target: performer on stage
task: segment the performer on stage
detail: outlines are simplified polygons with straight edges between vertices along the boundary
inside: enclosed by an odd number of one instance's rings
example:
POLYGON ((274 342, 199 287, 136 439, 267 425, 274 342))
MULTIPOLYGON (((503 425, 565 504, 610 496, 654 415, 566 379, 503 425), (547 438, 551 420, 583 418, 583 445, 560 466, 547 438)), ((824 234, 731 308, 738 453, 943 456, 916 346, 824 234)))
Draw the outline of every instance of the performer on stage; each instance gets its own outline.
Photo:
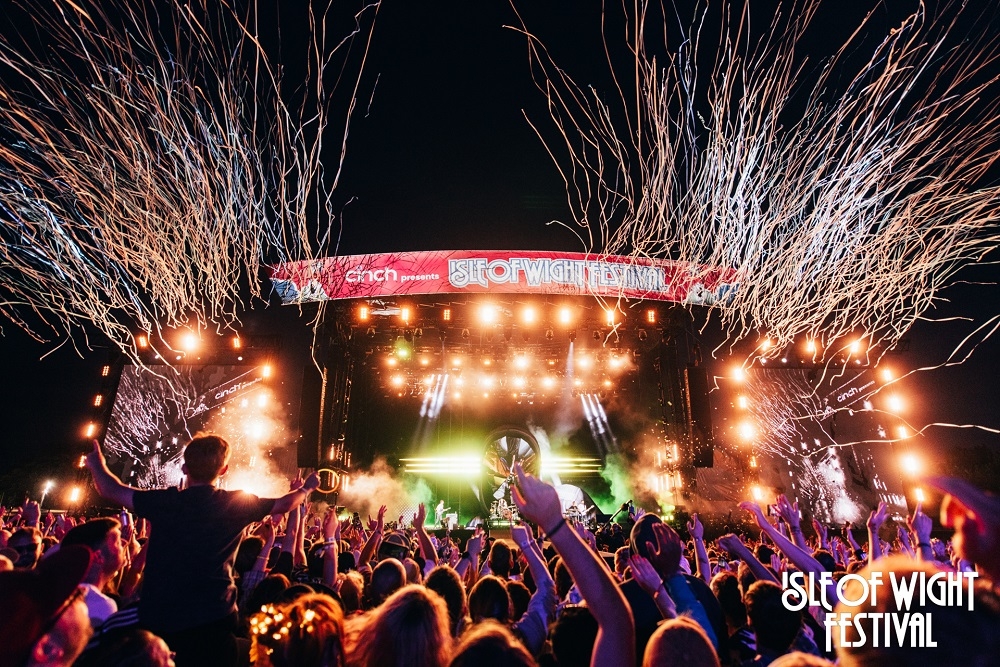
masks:
POLYGON ((440 500, 435 510, 435 524, 439 526, 444 527, 444 523, 443 523, 445 512, 451 508, 445 508, 445 500, 440 500))

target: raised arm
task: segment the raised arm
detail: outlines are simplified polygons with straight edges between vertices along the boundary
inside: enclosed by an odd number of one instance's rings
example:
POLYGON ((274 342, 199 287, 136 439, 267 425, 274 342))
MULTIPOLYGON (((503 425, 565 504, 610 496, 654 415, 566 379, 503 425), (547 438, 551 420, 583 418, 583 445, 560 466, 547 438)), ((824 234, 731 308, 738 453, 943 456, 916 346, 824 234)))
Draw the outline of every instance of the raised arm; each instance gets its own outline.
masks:
POLYGON ((933 523, 931 518, 922 511, 922 503, 918 502, 915 508, 913 516, 907 519, 907 524, 916 542, 918 560, 929 562, 934 562, 933 551, 931 545, 931 532, 933 523))
POLYGON ((672 619, 677 617, 677 610, 676 605, 670 596, 661 577, 645 557, 633 553, 629 559, 629 565, 634 579, 645 592, 652 597, 663 619, 672 619))
POLYGON ((595 667, 612 664, 631 665, 635 660, 635 626, 631 610, 610 572, 574 530, 567 529, 558 495, 553 487, 525 473, 519 464, 515 464, 517 483, 513 493, 514 500, 523 515, 541 527, 563 559, 598 624, 598 631, 590 664, 595 667))
MULTIPOLYGON (((704 528, 699 518, 697 513, 693 513, 690 520, 687 524, 688 530, 695 543, 695 547, 697 563, 697 576, 707 584, 711 581, 711 568, 704 540, 704 528)), ((673 616, 664 616, 664 618, 673 618, 673 616)))
POLYGON ((807 545, 801 527, 801 521, 799 511, 798 502, 791 503, 784 494, 780 494, 777 498, 776 508, 781 518, 788 528, 791 540, 799 549, 807 550, 807 545))
POLYGON ((96 488, 99 494, 104 498, 131 511, 134 511, 133 500, 134 488, 124 484, 108 469, 104 456, 101 450, 99 442, 95 439, 93 443, 93 449, 86 457, 86 464, 91 473, 96 488))
POLYGON ((734 534, 728 534, 718 538, 719 546, 727 552, 731 557, 735 556, 747 564, 757 580, 772 581, 776 583, 780 583, 773 573, 765 567, 755 555, 743 542, 740 537, 734 534))
POLYGON ((881 542, 879 536, 879 531, 887 516, 888 509, 886 502, 880 502, 877 509, 872 511, 867 521, 868 536, 869 542, 869 552, 868 557, 870 566, 881 556, 881 542))
MULTIPOLYGON (((381 541, 384 528, 384 517, 387 507, 383 504, 378 511, 377 520, 361 552, 358 564, 359 568, 363 564, 368 564, 374 556, 381 541)), ((369 521, 371 521, 370 513, 369 515, 369 521)))
POLYGON ((418 506, 418 510, 413 519, 413 526, 417 535, 422 557, 426 561, 437 565, 438 560, 436 551, 430 538, 424 526, 427 514, 425 504, 421 503, 418 506))
POLYGON ((281 515, 286 514, 306 500, 311 492, 319 487, 319 478, 317 473, 313 471, 306 479, 301 487, 292 490, 285 495, 275 500, 275 502, 270 512, 271 515, 281 515))
POLYGON ((341 537, 341 528, 336 506, 330 505, 323 520, 322 528, 324 541, 323 562, 323 581, 329 587, 335 589, 338 570, 339 556, 339 548, 341 537))

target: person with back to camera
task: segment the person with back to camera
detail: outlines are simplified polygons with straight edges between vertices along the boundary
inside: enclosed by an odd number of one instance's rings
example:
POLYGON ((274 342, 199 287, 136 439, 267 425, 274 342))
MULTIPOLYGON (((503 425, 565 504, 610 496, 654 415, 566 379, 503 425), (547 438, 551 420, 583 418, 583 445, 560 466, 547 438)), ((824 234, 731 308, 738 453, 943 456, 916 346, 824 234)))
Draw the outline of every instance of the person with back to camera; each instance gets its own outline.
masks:
POLYGON ((176 488, 144 491, 125 485, 109 470, 97 440, 86 461, 98 491, 104 497, 149 520, 151 528, 143 589, 138 608, 141 626, 164 638, 177 655, 177 665, 236 665, 238 659, 234 631, 237 621, 237 591, 233 577, 233 564, 242 533, 247 525, 268 515, 285 514, 305 500, 319 485, 318 476, 313 472, 300 487, 277 499, 263 498, 240 491, 226 491, 215 487, 216 480, 228 469, 229 445, 221 436, 210 434, 197 434, 185 448, 183 470, 188 482, 184 491, 176 488))

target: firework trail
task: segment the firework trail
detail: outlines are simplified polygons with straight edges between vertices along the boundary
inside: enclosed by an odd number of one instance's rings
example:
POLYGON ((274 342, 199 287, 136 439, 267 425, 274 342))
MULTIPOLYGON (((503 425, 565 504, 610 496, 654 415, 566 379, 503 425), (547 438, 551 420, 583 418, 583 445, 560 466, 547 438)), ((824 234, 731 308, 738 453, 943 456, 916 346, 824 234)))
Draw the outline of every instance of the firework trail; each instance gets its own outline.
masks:
POLYGON ((335 219, 332 202, 378 3, 360 4, 356 13, 308 10, 308 34, 297 40, 304 52, 304 79, 286 82, 285 67, 272 57, 257 25, 269 22, 255 3, 243 11, 226 3, 170 0, 157 6, 124 2, 24 2, 10 9, 32 28, 20 31, 11 17, 0 36, 0 313, 39 339, 62 337, 83 341, 96 330, 136 358, 133 339, 136 329, 152 333, 153 343, 165 327, 225 328, 237 321, 242 310, 261 296, 258 277, 263 262, 313 258, 329 253, 335 219))

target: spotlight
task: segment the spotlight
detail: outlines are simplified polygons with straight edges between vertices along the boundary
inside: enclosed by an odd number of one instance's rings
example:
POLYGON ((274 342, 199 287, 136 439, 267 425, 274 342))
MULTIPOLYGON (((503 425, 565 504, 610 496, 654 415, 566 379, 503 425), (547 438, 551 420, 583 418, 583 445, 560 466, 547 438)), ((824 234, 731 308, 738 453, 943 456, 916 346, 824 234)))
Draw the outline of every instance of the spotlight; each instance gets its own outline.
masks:
POLYGON ((69 496, 69 502, 73 504, 79 502, 81 495, 81 488, 78 486, 74 486, 71 490, 69 496))
POLYGON ((615 309, 605 309, 605 321, 608 327, 614 326, 616 319, 616 313, 615 309))
POLYGON ((399 388, 403 386, 405 382, 404 376, 398 374, 391 377, 390 381, 393 387, 399 388))
POLYGON ((657 314, 655 309, 648 309, 646 312, 646 322, 650 324, 655 324, 657 319, 657 314))
POLYGON ((272 372, 272 368, 271 366, 267 364, 263 366, 262 371, 262 377, 267 378, 271 376, 272 372))
POLYGON ((526 325, 532 325, 536 323, 537 319, 537 312, 534 307, 528 306, 522 310, 521 316, 522 322, 526 325))
POLYGON ((91 422, 87 426, 85 430, 85 438, 92 438, 96 432, 97 426, 95 423, 91 422))
POLYGON ((241 349, 243 345, 241 340, 239 336, 237 335, 238 336, 234 336, 232 342, 233 348, 237 350, 241 349))
POLYGON ((901 467, 906 474, 911 475, 916 475, 920 473, 922 466, 920 461, 917 456, 911 453, 901 456, 901 467))
POLYGON ((569 325, 572 320, 572 313, 569 307, 561 307, 558 314, 559 323, 563 325, 569 325))
POLYGON ((889 382, 893 379, 893 375, 892 371, 888 368, 883 368, 881 371, 881 375, 883 382, 889 382))
POLYGON ((851 355, 855 355, 859 353, 862 348, 862 344, 860 340, 856 340, 851 342, 849 346, 849 351, 851 355))
POLYGON ((916 487, 914 490, 914 497, 916 501, 923 504, 926 500, 925 494, 922 488, 916 487))
POLYGON ((450 322, 452 319, 452 312, 451 308, 445 308, 442 312, 442 320, 445 322, 450 322))
POLYGON ((737 402, 740 409, 747 409, 749 405, 749 402, 746 396, 741 395, 737 398, 737 402))
POLYGON ((740 424, 738 428, 740 437, 744 440, 750 441, 756 436, 756 430, 753 424, 749 421, 745 421, 740 424))
POLYGON ((480 322, 484 325, 490 325, 496 323, 498 316, 497 307, 491 304, 484 304, 480 306, 478 313, 480 322))
POLYGON ((891 394, 887 399, 887 405, 890 411, 894 413, 898 413, 903 411, 904 407, 904 402, 897 394, 891 394))
POLYGON ((769 338, 764 338, 759 345, 759 349, 765 352, 771 348, 773 344, 769 338))
POLYGON ((358 320, 361 322, 365 322, 369 321, 370 317, 370 309, 368 305, 361 305, 358 310, 358 320))
POLYGON ((755 485, 751 488, 752 495, 754 500, 758 502, 762 501, 763 495, 762 491, 759 486, 755 485))
POLYGON ((732 374, 732 379, 737 382, 744 382, 746 379, 746 373, 742 367, 734 367, 732 374))
POLYGON ((96 395, 93 403, 94 407, 99 407, 102 405, 103 401, 103 395, 99 394, 97 395, 96 395))
POLYGON ((407 306, 405 306, 400 309, 400 318, 404 324, 408 324, 410 321, 412 313, 411 308, 407 306))
POLYGON ((805 347, 807 354, 815 354, 817 350, 816 342, 811 339, 807 341, 805 347))
POLYGON ((522 354, 515 357, 514 361, 514 365, 517 369, 521 370, 525 370, 529 365, 529 360, 527 356, 522 354))
POLYGON ((186 332, 181 339, 181 346, 186 352, 191 352, 198 348, 199 340, 198 336, 193 332, 186 332))
POLYGON ((140 349, 147 349, 149 345, 148 338, 145 334, 139 334, 136 338, 137 347, 140 349))

